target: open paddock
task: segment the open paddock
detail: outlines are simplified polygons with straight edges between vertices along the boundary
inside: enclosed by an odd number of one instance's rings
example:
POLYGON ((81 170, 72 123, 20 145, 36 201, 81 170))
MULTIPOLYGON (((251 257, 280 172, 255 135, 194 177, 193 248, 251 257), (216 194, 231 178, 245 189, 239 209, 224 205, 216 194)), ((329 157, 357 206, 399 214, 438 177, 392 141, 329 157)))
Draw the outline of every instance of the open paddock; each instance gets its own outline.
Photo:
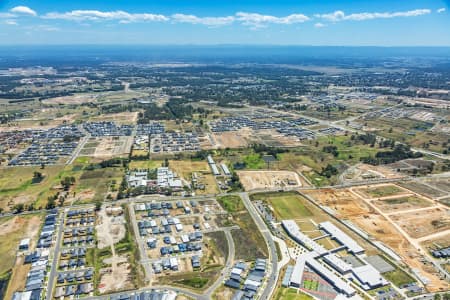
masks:
POLYGON ((363 197, 363 198, 368 199, 373 199, 386 197, 391 196, 399 196, 412 194, 409 191, 402 188, 396 185, 392 184, 379 184, 377 185, 370 185, 365 187, 357 188, 352 189, 363 197))
POLYGON ((119 112, 121 113, 105 114, 104 114, 90 118, 90 120, 88 121, 94 122, 98 122, 111 121, 116 123, 117 124, 126 124, 131 125, 136 123, 138 116, 138 112, 119 112))
POLYGON ((391 215, 391 218, 398 224, 413 238, 419 238, 427 236, 450 229, 450 215, 449 210, 441 208, 432 208, 425 210, 420 210, 413 212, 408 212, 391 215))
POLYGON ((426 184, 414 181, 409 181, 405 182, 402 182, 398 183, 398 185, 409 190, 414 192, 425 196, 430 198, 434 198, 441 197, 446 195, 444 192, 432 187, 429 183, 426 184))
POLYGON ((300 187, 302 184, 299 176, 297 173, 290 171, 238 171, 238 175, 243 186, 246 191, 262 189, 274 189, 288 187, 300 187))
POLYGON ((103 137, 91 138, 84 146, 81 152, 82 156, 83 155, 100 158, 104 158, 121 156, 125 156, 129 154, 131 150, 132 142, 132 137, 123 136, 115 137, 107 136, 109 137, 103 137))
POLYGON ((215 133, 211 134, 211 136, 214 142, 215 148, 243 148, 248 146, 248 134, 243 132, 242 133, 238 132, 224 132, 220 133, 215 133))
POLYGON ((408 196, 404 197, 392 198, 378 200, 374 200, 372 203, 384 212, 388 213, 415 209, 429 207, 433 205, 433 203, 426 199, 421 197, 415 196, 408 196))

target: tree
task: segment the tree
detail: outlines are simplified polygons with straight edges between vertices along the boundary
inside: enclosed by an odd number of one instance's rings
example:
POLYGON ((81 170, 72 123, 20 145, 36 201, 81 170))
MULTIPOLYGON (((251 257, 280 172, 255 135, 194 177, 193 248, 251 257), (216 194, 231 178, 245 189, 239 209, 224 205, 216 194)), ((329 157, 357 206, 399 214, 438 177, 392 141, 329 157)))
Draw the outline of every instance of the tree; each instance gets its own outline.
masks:
POLYGON ((19 213, 23 212, 25 207, 24 208, 24 204, 20 203, 21 204, 17 204, 13 206, 13 211, 14 209, 15 213, 19 213))
POLYGON ((95 202, 95 211, 99 211, 101 209, 102 203, 102 202, 98 200, 98 201, 95 202))
POLYGON ((42 173, 40 172, 35 171, 33 174, 32 183, 38 183, 42 181, 44 177, 42 173))
POLYGON ((70 186, 74 184, 75 182, 75 178, 72 176, 66 176, 68 177, 64 177, 64 178, 61 182, 61 184, 66 191, 69 190, 70 186))
POLYGON ((441 300, 441 295, 436 293, 434 296, 434 300, 441 300))
POLYGON ((326 177, 329 178, 333 176, 338 174, 338 170, 333 166, 330 164, 329 164, 324 168, 322 170, 321 175, 326 177))

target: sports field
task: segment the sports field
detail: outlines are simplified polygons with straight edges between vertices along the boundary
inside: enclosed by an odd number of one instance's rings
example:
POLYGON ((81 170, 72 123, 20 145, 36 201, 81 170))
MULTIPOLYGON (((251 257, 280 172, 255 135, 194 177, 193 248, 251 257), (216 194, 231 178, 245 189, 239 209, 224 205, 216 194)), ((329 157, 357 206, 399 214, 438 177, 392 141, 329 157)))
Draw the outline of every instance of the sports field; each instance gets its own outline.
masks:
POLYGON ((273 208, 275 216, 280 220, 285 219, 302 219, 306 217, 310 217, 314 215, 309 208, 305 204, 306 200, 300 195, 294 192, 281 192, 279 193, 275 192, 273 193, 259 193, 251 195, 251 200, 261 200, 267 203, 273 208))

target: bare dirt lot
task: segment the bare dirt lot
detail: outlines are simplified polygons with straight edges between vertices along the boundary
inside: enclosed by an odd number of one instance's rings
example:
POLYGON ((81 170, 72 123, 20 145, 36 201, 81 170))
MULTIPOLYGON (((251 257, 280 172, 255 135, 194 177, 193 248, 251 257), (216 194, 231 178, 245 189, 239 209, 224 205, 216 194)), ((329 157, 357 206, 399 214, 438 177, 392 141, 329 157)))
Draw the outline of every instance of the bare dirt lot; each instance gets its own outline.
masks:
POLYGON ((103 158, 121 156, 127 155, 130 153, 132 144, 133 142, 132 137, 103 137, 99 138, 93 138, 88 141, 81 152, 82 156, 83 155, 94 157, 103 158))
POLYGON ((356 192, 362 197, 366 199, 377 199, 390 196, 407 196, 412 194, 410 191, 396 185, 392 184, 376 184, 378 185, 373 185, 352 189, 356 192))
POLYGON ((449 211, 442 208, 431 208, 424 210, 418 210, 414 212, 402 213, 391 215, 391 218, 405 230, 410 236, 414 238, 418 238, 428 236, 435 233, 444 231, 450 229, 450 215, 449 211))
POLYGON ((414 196, 407 196, 405 197, 389 197, 378 200, 373 201, 373 204, 382 210, 382 211, 387 213, 396 212, 407 210, 411 210, 421 208, 429 207, 433 205, 433 203, 425 198, 414 196))
POLYGON ((243 185, 246 191, 258 189, 264 189, 271 188, 275 189, 289 186, 290 187, 300 187, 302 184, 299 176, 297 173, 290 171, 240 171, 237 172, 241 182, 243 185))
POLYGON ((118 124, 135 124, 137 120, 138 116, 138 112, 120 112, 122 113, 105 114, 91 118, 90 121, 96 122, 107 121, 112 121, 118 124))
POLYGON ((126 229, 124 224, 125 220, 123 216, 107 216, 105 209, 101 209, 98 214, 98 223, 96 227, 98 242, 98 248, 102 249, 102 248, 110 246, 118 242, 125 237, 126 229))
POLYGON ((99 292, 102 294, 112 291, 125 290, 123 289, 134 288, 129 277, 130 271, 130 265, 127 261, 127 257, 117 256, 114 258, 108 259, 103 262, 113 265, 110 267, 104 268, 100 270, 101 274, 100 282, 99 287, 99 292))
POLYGON ((46 104, 79 104, 96 101, 95 100, 97 95, 93 94, 89 94, 85 93, 87 94, 72 95, 53 98, 43 100, 42 102, 46 104))
POLYGON ((308 191, 308 194, 312 195, 320 204, 325 205, 329 207, 335 211, 340 216, 344 216, 349 217, 354 216, 358 216, 369 213, 374 211, 370 207, 347 189, 340 189, 336 190, 330 189, 323 189, 319 191, 308 191))
POLYGON ((215 133, 211 135, 215 143, 215 147, 218 148, 241 148, 246 147, 248 146, 248 142, 245 134, 237 132, 226 132, 222 133, 215 133))
POLYGON ((404 176, 388 168, 381 166, 375 166, 364 164, 359 164, 354 168, 353 172, 347 174, 346 177, 347 180, 363 180, 367 178, 385 178, 389 179, 396 178, 401 178, 404 176))
POLYGON ((112 256, 103 260, 103 263, 110 266, 100 269, 100 275, 99 293, 104 293, 112 291, 116 291, 126 289, 133 288, 134 286, 130 277, 131 271, 131 266, 127 256, 116 254, 114 244, 116 244, 124 238, 126 234, 125 221, 124 216, 117 216, 107 215, 105 206, 98 212, 98 222, 96 228, 98 243, 98 248, 110 247, 111 249, 112 256))

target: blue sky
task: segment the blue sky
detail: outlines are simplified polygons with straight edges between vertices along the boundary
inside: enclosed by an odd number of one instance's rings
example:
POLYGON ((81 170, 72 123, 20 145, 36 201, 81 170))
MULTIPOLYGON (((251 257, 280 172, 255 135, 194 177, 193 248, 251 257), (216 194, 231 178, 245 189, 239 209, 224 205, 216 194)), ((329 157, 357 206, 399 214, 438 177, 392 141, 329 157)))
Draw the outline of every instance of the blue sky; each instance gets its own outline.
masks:
POLYGON ((37 44, 201 44, 264 44, 287 45, 410 46, 450 46, 450 20, 449 1, 431 0, 383 0, 379 1, 298 0, 150 0, 79 0, 75 1, 63 0, 32 0, 10 1, 0 0, 0 45, 37 44))

